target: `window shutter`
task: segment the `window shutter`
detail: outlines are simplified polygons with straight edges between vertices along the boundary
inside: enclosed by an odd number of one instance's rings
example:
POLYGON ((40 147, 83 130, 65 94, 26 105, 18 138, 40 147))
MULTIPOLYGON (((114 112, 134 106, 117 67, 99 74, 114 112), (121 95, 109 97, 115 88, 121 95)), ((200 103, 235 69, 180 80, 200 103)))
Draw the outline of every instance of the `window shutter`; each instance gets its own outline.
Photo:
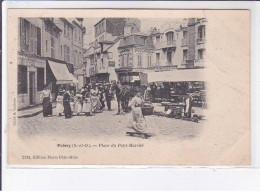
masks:
POLYGON ((20 48, 23 52, 25 49, 25 41, 26 37, 25 36, 25 28, 24 19, 20 18, 20 32, 21 30, 20 37, 20 48))
POLYGON ((25 33, 26 37, 26 41, 25 44, 28 45, 29 45, 30 37, 30 24, 27 22, 25 22, 25 31, 26 35, 25 33))

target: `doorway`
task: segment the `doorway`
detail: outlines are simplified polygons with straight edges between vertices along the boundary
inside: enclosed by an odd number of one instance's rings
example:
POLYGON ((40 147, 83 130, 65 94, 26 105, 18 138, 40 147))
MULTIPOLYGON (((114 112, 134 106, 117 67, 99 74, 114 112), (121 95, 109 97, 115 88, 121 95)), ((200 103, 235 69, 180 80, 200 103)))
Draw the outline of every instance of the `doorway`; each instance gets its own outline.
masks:
POLYGON ((35 72, 29 72, 29 91, 30 105, 36 104, 35 103, 35 72))

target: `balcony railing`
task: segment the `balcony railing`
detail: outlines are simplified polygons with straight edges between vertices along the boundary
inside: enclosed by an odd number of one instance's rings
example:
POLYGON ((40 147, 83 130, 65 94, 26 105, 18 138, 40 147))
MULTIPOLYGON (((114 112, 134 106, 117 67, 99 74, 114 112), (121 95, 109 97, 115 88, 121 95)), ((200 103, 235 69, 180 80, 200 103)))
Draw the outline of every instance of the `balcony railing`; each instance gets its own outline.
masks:
POLYGON ((200 44, 205 43, 205 38, 198 38, 197 40, 197 44, 200 44))
POLYGON ((187 46, 188 44, 188 39, 182 39, 182 46, 187 46))
POLYGON ((166 48, 176 47, 176 40, 172 40, 170 41, 165 41, 158 43, 155 44, 155 47, 159 49, 166 48))
POLYGON ((181 66, 184 66, 186 68, 190 68, 194 67, 194 60, 183 60, 181 64, 183 65, 181 66))

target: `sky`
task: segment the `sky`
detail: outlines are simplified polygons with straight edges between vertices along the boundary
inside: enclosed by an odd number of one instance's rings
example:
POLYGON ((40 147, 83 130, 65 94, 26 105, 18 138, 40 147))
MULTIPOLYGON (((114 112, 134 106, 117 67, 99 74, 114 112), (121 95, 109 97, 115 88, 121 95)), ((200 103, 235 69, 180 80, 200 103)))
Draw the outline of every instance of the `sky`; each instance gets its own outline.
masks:
MULTIPOLYGON (((148 31, 153 27, 155 27, 161 29, 161 32, 166 28, 170 26, 177 25, 177 26, 180 25, 180 24, 183 19, 156 19, 140 18, 141 24, 141 32, 145 32, 144 33, 148 31)), ((86 34, 84 37, 84 48, 88 48, 88 44, 93 41, 94 41, 94 31, 95 33, 94 26, 95 24, 103 18, 84 18, 83 25, 85 28, 86 26, 86 34)))

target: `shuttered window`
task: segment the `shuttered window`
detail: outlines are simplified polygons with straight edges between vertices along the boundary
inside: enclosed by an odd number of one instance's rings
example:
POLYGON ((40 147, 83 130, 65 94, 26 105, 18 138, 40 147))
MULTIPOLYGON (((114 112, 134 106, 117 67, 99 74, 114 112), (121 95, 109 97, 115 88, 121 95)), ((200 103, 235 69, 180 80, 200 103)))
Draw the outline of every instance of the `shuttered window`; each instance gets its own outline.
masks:
POLYGON ((21 18, 20 21, 20 47, 21 51, 25 51, 30 53, 35 54, 40 56, 41 54, 41 32, 40 28, 30 23, 28 20, 21 18))

